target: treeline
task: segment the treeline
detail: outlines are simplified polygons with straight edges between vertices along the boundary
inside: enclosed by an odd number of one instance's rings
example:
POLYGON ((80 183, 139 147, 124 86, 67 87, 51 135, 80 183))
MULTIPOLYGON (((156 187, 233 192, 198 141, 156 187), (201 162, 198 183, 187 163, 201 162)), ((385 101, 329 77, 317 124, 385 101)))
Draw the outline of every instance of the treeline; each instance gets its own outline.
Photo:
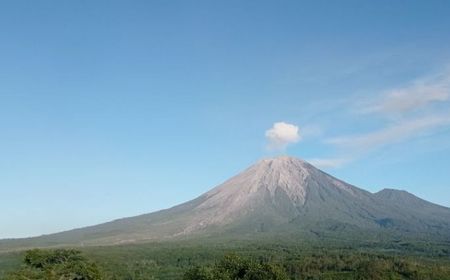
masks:
POLYGON ((435 279, 450 279, 450 267, 446 264, 441 264, 425 261, 421 262, 403 257, 398 257, 382 255, 352 253, 350 254, 330 254, 332 255, 320 254, 301 257, 297 259, 285 260, 284 265, 286 270, 292 279, 369 279, 373 280, 384 279, 412 279, 416 280, 435 279))
POLYGON ((450 279, 450 267, 445 265, 440 265, 429 263, 425 264, 399 258, 379 255, 358 254, 344 255, 320 255, 304 256, 299 259, 291 260, 285 260, 281 262, 257 261, 247 258, 243 258, 233 254, 225 256, 222 260, 211 266, 196 266, 188 270, 184 275, 184 280, 230 280, 241 279, 248 280, 252 279, 257 280, 261 279, 274 280, 297 279, 332 279, 336 280, 343 279, 366 279, 370 280, 399 279, 404 279, 423 280, 450 279))
POLYGON ((123 266, 107 260, 97 262, 78 251, 69 249, 41 250, 30 250, 24 254, 22 266, 18 269, 7 274, 5 280, 99 280, 120 279, 129 280, 162 279, 205 280, 236 280, 241 279, 250 280, 327 279, 368 279, 373 280, 384 279, 443 280, 450 279, 450 264, 429 260, 416 260, 403 257, 380 255, 364 253, 324 253, 307 255, 293 255, 283 258, 274 258, 263 255, 257 256, 244 256, 233 253, 229 253, 215 260, 205 260, 204 262, 192 263, 185 267, 172 273, 170 265, 164 275, 157 275, 151 268, 156 263, 146 260, 140 262, 139 271, 134 267, 123 266), (118 270, 112 270, 103 265, 109 263, 118 270), (148 265, 151 269, 146 269, 148 265))

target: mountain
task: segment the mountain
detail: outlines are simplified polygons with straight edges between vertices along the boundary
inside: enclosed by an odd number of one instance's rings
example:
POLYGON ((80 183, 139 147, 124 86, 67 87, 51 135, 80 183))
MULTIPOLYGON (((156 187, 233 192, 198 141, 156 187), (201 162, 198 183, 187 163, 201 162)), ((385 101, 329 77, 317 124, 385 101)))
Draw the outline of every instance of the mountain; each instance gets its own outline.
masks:
POLYGON ((433 237, 446 240, 450 240, 450 209, 424 201, 405 191, 386 189, 374 194, 346 183, 329 175, 300 159, 289 157, 279 157, 261 160, 236 176, 195 199, 172 208, 148 214, 118 220, 98 225, 55 234, 32 238, 0 241, 0 250, 38 246, 69 245, 95 245, 200 238, 256 238, 260 236, 301 236, 305 238, 330 237, 336 238, 368 234, 374 238, 387 234, 401 236, 433 237))

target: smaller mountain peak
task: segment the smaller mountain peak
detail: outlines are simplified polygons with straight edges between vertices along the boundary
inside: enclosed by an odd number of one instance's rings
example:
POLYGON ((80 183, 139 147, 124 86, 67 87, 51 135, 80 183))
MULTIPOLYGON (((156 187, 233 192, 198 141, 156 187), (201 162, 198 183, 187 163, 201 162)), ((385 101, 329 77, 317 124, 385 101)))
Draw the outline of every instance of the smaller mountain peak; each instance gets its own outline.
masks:
POLYGON ((379 198, 386 199, 419 199, 418 197, 411 193, 405 190, 401 190, 389 188, 384 188, 384 189, 374 194, 379 198))
POLYGON ((401 204, 409 205, 415 207, 421 207, 428 206, 433 203, 431 203, 424 200, 409 192, 404 190, 399 190, 386 188, 374 194, 375 196, 376 197, 385 201, 389 201, 401 204))
POLYGON ((407 190, 402 190, 390 188, 385 188, 375 194, 407 194, 411 195, 412 194, 406 191, 407 190))

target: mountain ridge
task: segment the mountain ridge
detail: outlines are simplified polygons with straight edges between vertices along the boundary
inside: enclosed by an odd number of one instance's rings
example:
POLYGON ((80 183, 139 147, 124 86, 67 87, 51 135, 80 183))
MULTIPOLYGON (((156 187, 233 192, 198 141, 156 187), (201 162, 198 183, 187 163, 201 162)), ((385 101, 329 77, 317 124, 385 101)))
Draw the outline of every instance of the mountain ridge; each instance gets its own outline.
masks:
POLYGON ((170 208, 147 214, 116 220, 101 224, 33 238, 10 240, 0 240, 0 250, 22 247, 72 245, 106 245, 153 241, 161 241, 219 236, 228 236, 232 238, 265 234, 315 235, 336 236, 361 232, 403 235, 433 236, 437 238, 450 239, 450 209, 423 200, 405 191, 386 189, 372 193, 342 181, 316 168, 304 160, 285 156, 261 160, 207 192, 194 199, 170 208))

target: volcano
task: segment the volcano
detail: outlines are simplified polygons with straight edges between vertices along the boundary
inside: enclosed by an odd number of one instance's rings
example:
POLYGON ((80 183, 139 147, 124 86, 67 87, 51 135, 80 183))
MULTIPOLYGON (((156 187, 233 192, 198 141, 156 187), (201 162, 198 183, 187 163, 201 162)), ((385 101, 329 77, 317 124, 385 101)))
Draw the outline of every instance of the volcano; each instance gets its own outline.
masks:
POLYGON ((380 236, 410 236, 450 240, 450 209, 423 200, 405 191, 386 189, 374 194, 349 184, 323 172, 303 160, 291 157, 278 157, 259 161, 242 172, 197 198, 169 209, 133 217, 121 219, 99 225, 33 238, 0 241, 0 249, 4 250, 10 248, 61 245, 106 245, 153 241, 204 238, 258 238, 258 236, 300 236, 306 238, 330 237, 339 238, 368 234, 373 238, 380 236))

